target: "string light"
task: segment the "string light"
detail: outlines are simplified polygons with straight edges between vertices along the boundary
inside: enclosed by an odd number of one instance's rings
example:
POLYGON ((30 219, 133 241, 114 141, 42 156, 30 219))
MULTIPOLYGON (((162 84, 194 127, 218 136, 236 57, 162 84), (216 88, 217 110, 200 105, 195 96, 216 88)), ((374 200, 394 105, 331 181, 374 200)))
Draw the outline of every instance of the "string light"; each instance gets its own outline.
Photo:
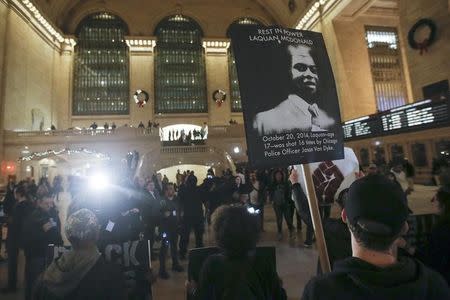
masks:
MULTIPOLYGON (((308 11, 305 12, 305 13, 298 23, 296 27, 296 29, 305 29, 305 25, 309 23, 313 20, 313 18, 319 10, 320 6, 325 7, 326 4, 326 9, 330 8, 337 0, 318 0, 311 5, 308 11)), ((324 14, 323 10, 321 13, 324 14)))
POLYGON ((53 155, 58 156, 56 155, 66 154, 70 155, 83 153, 84 154, 94 155, 98 158, 104 160, 110 160, 110 157, 106 154, 81 148, 77 150, 72 150, 68 148, 64 148, 64 149, 57 151, 53 150, 49 150, 41 152, 35 152, 30 155, 22 157, 19 158, 18 161, 30 161, 34 159, 35 158, 40 158, 46 156, 53 155))

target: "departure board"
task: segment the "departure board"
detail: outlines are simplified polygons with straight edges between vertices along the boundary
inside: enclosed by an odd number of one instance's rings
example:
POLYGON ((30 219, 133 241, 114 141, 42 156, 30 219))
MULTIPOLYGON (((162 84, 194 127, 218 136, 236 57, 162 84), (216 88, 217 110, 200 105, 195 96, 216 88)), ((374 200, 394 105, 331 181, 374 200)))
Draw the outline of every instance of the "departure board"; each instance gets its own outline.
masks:
POLYGON ((344 138, 348 139, 369 137, 375 135, 379 135, 380 131, 379 120, 376 116, 366 116, 364 117, 348 121, 343 124, 344 138))
POLYGON ((449 99, 444 101, 434 102, 431 100, 425 100, 411 104, 395 108, 388 111, 369 116, 363 117, 345 122, 343 125, 344 136, 345 140, 353 140, 392 134, 416 131, 421 130, 438 127, 450 126, 450 110, 449 99))

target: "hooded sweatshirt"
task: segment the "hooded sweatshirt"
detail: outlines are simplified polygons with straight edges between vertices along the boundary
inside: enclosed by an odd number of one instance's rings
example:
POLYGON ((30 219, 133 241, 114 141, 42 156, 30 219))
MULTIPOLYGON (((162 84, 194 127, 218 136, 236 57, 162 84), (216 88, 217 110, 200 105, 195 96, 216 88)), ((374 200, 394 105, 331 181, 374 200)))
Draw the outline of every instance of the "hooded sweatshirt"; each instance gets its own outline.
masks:
POLYGON ((450 291, 448 285, 439 274, 429 269, 418 261, 410 258, 403 257, 394 265, 387 267, 381 268, 355 257, 352 257, 335 263, 333 272, 311 279, 305 288, 302 299, 304 300, 321 299, 352 299, 377 300, 381 299, 386 300, 397 300, 406 299, 411 300, 428 299, 439 300, 450 299, 450 291))
POLYGON ((70 251, 66 252, 59 258, 54 260, 44 273, 40 276, 35 286, 34 299, 38 300, 43 299, 47 300, 52 299, 125 299, 125 283, 121 272, 120 267, 106 263, 96 248, 80 251, 70 251))

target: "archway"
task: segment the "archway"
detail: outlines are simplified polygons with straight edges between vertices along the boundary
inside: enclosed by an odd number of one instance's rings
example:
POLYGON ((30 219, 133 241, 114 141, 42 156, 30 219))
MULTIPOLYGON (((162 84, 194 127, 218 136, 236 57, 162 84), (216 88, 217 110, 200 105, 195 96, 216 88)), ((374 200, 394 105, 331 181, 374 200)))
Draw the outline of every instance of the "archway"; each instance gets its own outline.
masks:
POLYGON ((206 168, 213 168, 219 175, 223 171, 229 169, 233 172, 235 172, 235 163, 229 154, 225 151, 218 148, 207 146, 183 146, 179 147, 164 147, 159 151, 152 151, 143 155, 140 161, 136 172, 136 176, 145 177, 150 176, 160 170, 173 167, 175 168, 175 173, 179 166, 186 165, 204 166, 206 168))

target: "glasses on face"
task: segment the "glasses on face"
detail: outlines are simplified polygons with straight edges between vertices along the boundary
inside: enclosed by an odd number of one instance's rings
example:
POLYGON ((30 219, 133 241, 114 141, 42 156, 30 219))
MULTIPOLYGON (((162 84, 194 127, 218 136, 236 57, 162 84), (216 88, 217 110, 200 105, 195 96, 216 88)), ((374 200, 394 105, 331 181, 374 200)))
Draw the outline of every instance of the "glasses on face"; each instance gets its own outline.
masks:
POLYGON ((295 69, 301 72, 306 72, 307 69, 309 69, 311 73, 316 74, 317 74, 317 67, 314 65, 309 65, 301 63, 298 63, 294 65, 294 67, 295 69))

